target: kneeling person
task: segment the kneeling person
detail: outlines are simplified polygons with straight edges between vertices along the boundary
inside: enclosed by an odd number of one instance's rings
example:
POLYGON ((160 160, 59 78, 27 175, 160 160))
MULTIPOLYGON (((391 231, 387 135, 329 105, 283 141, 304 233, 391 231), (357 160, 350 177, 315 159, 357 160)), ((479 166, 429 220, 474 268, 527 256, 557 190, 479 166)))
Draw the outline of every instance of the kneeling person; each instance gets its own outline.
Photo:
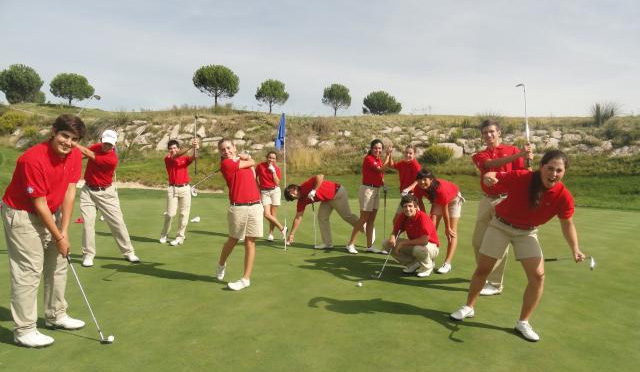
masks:
POLYGON ((398 262, 407 267, 402 271, 409 274, 417 271, 417 277, 428 277, 432 272, 435 264, 434 260, 439 253, 439 242, 435 228, 431 219, 425 212, 419 210, 417 197, 411 195, 407 195, 401 198, 401 204, 403 213, 395 219, 392 233, 388 240, 384 243, 384 248, 387 250, 391 249, 391 254, 398 262), (405 231, 408 239, 395 239, 400 231, 405 231))

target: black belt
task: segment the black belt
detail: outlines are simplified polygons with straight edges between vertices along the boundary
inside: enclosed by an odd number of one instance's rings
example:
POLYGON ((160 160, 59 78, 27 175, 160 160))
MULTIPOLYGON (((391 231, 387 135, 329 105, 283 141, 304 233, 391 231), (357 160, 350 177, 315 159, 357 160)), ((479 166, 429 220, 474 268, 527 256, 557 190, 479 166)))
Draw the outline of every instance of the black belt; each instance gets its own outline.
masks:
POLYGON ((239 203, 231 202, 230 204, 233 206, 249 206, 258 204, 262 203, 260 201, 257 201, 253 202, 243 203, 239 203))
POLYGON ((277 188, 277 186, 275 187, 270 187, 272 188, 265 187, 261 188, 261 190, 268 191, 269 191, 273 190, 277 188))
POLYGON ((169 184, 169 186, 176 187, 182 187, 190 185, 187 183, 183 183, 185 184, 169 184))
POLYGON ((374 188, 378 188, 382 186, 383 185, 378 186, 370 184, 364 184, 364 183, 361 185, 370 187, 374 188))
POLYGON ((86 186, 91 190, 94 191, 103 191, 112 186, 113 185, 101 186, 92 186, 87 184, 86 186))
POLYGON ((536 229, 536 226, 525 226, 527 227, 517 226, 512 224, 500 217, 496 215, 495 218, 504 224, 519 230, 530 231, 536 229))
POLYGON ((507 194, 503 194, 491 195, 485 193, 484 195, 488 198, 493 199, 503 198, 507 196, 507 194))

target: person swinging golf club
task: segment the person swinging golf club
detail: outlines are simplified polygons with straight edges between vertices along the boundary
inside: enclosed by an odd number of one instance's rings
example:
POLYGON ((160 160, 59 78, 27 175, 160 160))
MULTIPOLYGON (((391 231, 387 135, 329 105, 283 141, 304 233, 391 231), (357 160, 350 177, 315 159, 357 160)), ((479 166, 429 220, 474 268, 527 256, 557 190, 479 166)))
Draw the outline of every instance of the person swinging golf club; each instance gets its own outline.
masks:
POLYGON ((27 347, 44 347, 52 344, 55 339, 39 332, 36 327, 37 317, 37 297, 40 281, 44 276, 44 313, 45 323, 48 327, 72 330, 81 328, 85 325, 83 321, 71 318, 67 313, 68 306, 65 297, 67 273, 67 260, 71 247, 68 232, 76 191, 76 184, 81 177, 82 154, 75 146, 86 133, 85 125, 79 117, 65 114, 58 117, 53 124, 51 138, 26 150, 18 159, 12 178, 2 199, 1 212, 9 261, 11 288, 11 312, 14 322, 14 343, 27 347))
POLYGON ((319 174, 308 179, 300 185, 291 184, 286 187, 284 194, 287 201, 297 200, 296 214, 288 238, 288 244, 293 243, 295 234, 298 229, 303 217, 306 206, 319 200, 320 204, 317 215, 321 236, 323 244, 319 245, 314 241, 314 249, 328 249, 333 247, 332 236, 330 224, 330 216, 334 209, 336 210, 342 219, 354 227, 358 221, 358 217, 351 212, 348 201, 348 196, 346 188, 337 183, 323 179, 325 175, 319 174))
POLYGON ((471 280, 466 304, 449 316, 453 319, 459 321, 475 315, 475 304, 488 276, 492 270, 498 258, 502 257, 509 244, 513 246, 516 259, 520 261, 528 279, 528 283, 525 289, 519 318, 514 329, 528 341, 538 341, 540 337, 529 324, 529 320, 543 293, 544 275, 544 259, 537 235, 537 227, 558 216, 563 234, 570 248, 575 262, 582 262, 586 256, 579 250, 578 237, 572 217, 574 213, 574 201, 570 192, 561 182, 569 163, 566 155, 560 150, 551 150, 544 153, 538 171, 519 170, 508 172, 486 172, 482 179, 487 186, 502 184, 507 192, 507 198, 496 206, 496 212, 489 225, 483 239, 477 266, 471 280))
POLYGON ((419 277, 428 277, 433 271, 435 264, 435 258, 439 253, 439 241, 435 227, 430 217, 424 212, 419 209, 418 200, 414 195, 409 194, 402 197, 401 200, 402 213, 395 218, 393 226, 393 230, 388 240, 384 242, 383 246, 399 263, 405 267, 402 271, 407 274, 415 273, 419 277), (397 239, 398 231, 405 231, 408 239, 397 239))
POLYGON ((226 261, 239 240, 244 240, 245 249, 244 272, 241 279, 227 284, 228 288, 234 290, 241 290, 250 286, 250 278, 253 269, 255 254, 255 239, 263 236, 263 207, 260 201, 260 193, 256 181, 254 168, 255 162, 248 154, 244 153, 237 156, 236 146, 230 139, 222 138, 217 145, 221 156, 221 163, 220 170, 228 186, 230 206, 227 213, 229 232, 228 240, 224 243, 219 259, 216 276, 219 281, 224 279, 226 268, 226 261))

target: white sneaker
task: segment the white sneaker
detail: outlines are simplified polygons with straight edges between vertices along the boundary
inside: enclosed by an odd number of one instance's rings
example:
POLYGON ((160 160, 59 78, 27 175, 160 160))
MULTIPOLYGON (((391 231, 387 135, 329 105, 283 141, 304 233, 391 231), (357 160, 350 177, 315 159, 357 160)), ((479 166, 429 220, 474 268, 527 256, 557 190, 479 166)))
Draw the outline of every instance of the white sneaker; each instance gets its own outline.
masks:
POLYGON ((37 330, 35 330, 27 334, 20 336, 14 336, 14 342, 18 345, 27 347, 36 348, 45 347, 53 344, 54 340, 52 337, 42 334, 37 330))
POLYGON ((99 219, 101 220, 99 221, 104 221, 105 219, 103 215, 101 215, 99 219))
POLYGON ((93 258, 86 256, 85 256, 81 264, 84 267, 90 267, 94 266, 93 258))
POLYGON ((382 251, 376 248, 373 245, 365 249, 365 252, 374 253, 382 253, 382 251))
POLYGON ((226 265, 227 264, 220 266, 219 264, 216 271, 216 278, 219 280, 223 280, 225 275, 226 265))
POLYGON ((267 238, 267 241, 272 242, 274 241, 274 235, 270 233, 267 238))
POLYGON ((250 286, 250 280, 242 278, 243 279, 238 280, 234 282, 231 282, 227 284, 228 288, 232 290, 237 291, 241 290, 250 286))
POLYGON ((420 266, 420 262, 416 262, 412 264, 403 269, 402 270, 403 273, 410 274, 414 273, 420 266))
POLYGON ((184 238, 177 237, 177 238, 170 242, 171 247, 172 246, 176 246, 181 245, 184 243, 184 238))
POLYGON ((322 245, 318 245, 314 246, 314 249, 322 250, 326 249, 330 249, 333 248, 333 245, 332 245, 320 244, 322 245))
POLYGON ((286 239, 287 234, 288 230, 287 226, 283 226, 283 229, 281 231, 283 241, 285 239, 286 239))
POLYGON ((528 321, 522 321, 518 320, 515 327, 515 330, 521 334, 526 340, 534 342, 539 341, 540 337, 539 336, 532 328, 528 321))
POLYGON ((54 328, 59 328, 69 330, 74 330, 79 329, 85 326, 85 323, 81 320, 75 319, 65 314, 63 317, 57 320, 51 321, 47 319, 45 323, 47 327, 54 328))
POLYGON ((162 244, 166 244, 167 242, 167 236, 165 235, 161 235, 160 239, 159 240, 160 243, 162 244))
POLYGON ((469 318, 474 317, 475 313, 473 308, 469 306, 465 305, 458 310, 450 315, 450 318, 454 320, 461 321, 466 318, 469 318))
POLYGON ((502 289, 495 286, 487 282, 483 288, 480 292, 480 295, 485 296, 499 295, 502 291, 502 289))
POLYGON ((430 276, 433 271, 433 268, 429 268, 431 269, 421 269, 417 272, 416 276, 422 278, 430 276))
POLYGON ((346 248, 347 251, 352 254, 357 254, 358 252, 354 245, 353 244, 351 245, 347 245, 346 248))
POLYGON ((450 272, 452 268, 451 264, 445 262, 442 265, 438 270, 437 268, 437 273, 442 274, 446 274, 450 272))
POLYGON ((130 252, 132 253, 124 254, 125 259, 130 262, 132 263, 136 263, 140 262, 140 258, 139 257, 134 254, 136 253, 130 252))

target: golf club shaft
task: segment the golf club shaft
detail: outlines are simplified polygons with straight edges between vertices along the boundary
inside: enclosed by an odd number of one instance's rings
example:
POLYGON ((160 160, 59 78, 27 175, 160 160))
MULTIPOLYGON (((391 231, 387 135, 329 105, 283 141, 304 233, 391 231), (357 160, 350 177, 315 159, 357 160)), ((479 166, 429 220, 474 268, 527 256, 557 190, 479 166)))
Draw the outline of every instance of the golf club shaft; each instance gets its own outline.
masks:
MULTIPOLYGON (((194 173, 196 176, 198 172, 197 168, 198 156, 198 149, 196 148, 194 148, 194 173)), ((194 126, 194 131, 193 138, 196 139, 197 139, 197 123, 198 117, 199 116, 195 115, 194 126)))
POLYGON ((220 171, 218 170, 217 170, 212 173, 208 175, 204 178, 202 179, 192 186, 192 187, 196 187, 197 186, 208 179, 212 177, 220 171))
POLYGON ((310 204, 312 205, 313 219, 314 238, 314 249, 317 245, 317 238, 316 221, 317 217, 315 209, 315 203, 313 202, 310 204))
POLYGON ((67 255, 67 260, 70 267, 75 278, 82 295, 92 318, 95 324, 100 336, 100 340, 103 341, 105 340, 100 328, 97 320, 92 310, 92 308, 89 302, 82 285, 80 281, 76 271, 71 261, 71 257, 67 255))
MULTIPOLYGON (((389 248, 389 251, 387 252, 387 256, 385 260, 377 278, 380 278, 382 274, 391 255, 393 248, 389 248)), ((399 237, 402 232, 402 230, 399 230, 395 237, 396 243, 397 244, 398 237, 399 237)))

